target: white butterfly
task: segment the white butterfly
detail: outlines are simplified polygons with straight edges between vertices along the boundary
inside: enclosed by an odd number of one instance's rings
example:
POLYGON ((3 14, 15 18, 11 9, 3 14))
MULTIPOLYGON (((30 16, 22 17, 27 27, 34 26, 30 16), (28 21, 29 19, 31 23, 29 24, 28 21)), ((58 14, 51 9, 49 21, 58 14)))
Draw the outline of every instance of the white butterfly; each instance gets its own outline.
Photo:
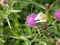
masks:
POLYGON ((35 17, 34 22, 38 23, 43 22, 47 22, 47 16, 41 12, 42 13, 37 13, 39 14, 35 17))

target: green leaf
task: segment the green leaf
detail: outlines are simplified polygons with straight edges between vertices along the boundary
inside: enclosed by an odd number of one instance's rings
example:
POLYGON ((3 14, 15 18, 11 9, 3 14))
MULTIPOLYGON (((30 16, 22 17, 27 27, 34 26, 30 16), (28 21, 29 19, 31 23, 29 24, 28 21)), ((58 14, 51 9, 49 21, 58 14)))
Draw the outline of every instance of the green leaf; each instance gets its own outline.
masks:
POLYGON ((21 12, 21 10, 8 10, 11 12, 21 12))

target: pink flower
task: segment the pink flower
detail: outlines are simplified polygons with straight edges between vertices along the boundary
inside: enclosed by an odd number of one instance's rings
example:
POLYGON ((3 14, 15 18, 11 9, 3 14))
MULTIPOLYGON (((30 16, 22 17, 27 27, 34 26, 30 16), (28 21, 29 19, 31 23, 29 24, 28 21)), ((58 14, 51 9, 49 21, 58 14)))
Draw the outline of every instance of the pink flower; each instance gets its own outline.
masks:
POLYGON ((60 21, 60 10, 56 10, 54 14, 54 18, 59 21, 60 21))
POLYGON ((36 14, 32 13, 33 14, 29 14, 26 18, 26 24, 31 27, 32 27, 37 25, 38 24, 34 22, 34 20, 36 16, 36 14))
POLYGON ((1 0, 2 5, 3 4, 6 4, 6 0, 1 0))

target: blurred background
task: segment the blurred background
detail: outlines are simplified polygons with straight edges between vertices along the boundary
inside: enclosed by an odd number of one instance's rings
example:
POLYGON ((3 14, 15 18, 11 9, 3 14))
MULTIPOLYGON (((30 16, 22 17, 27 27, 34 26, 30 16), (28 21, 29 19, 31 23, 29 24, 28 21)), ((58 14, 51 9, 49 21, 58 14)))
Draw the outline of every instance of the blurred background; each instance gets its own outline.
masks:
POLYGON ((0 0, 0 45, 58 45, 56 43, 56 39, 60 37, 60 23, 59 25, 60 22, 58 21, 55 22, 55 19, 53 17, 54 11, 60 9, 60 5, 59 2, 60 4, 59 0, 0 0), (38 14, 39 12, 48 13, 48 22, 46 24, 48 27, 48 29, 42 31, 40 27, 42 25, 39 25, 39 27, 34 27, 32 28, 27 26, 25 22, 26 22, 26 18, 29 14, 33 13, 38 14))

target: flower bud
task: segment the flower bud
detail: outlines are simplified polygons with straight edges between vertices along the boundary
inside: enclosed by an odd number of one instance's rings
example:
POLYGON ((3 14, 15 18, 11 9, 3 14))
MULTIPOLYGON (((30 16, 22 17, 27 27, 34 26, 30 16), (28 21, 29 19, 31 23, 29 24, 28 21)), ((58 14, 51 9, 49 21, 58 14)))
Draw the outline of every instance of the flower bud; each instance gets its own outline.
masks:
POLYGON ((52 34, 50 33, 46 34, 50 37, 52 34))
POLYGON ((56 45, 60 45, 60 37, 58 40, 57 38, 56 45))
POLYGON ((50 8, 50 4, 48 3, 46 3, 45 6, 46 9, 49 9, 50 8))
POLYGON ((60 5, 60 0, 57 0, 57 4, 60 5))
POLYGON ((7 0, 1 0, 2 7, 3 6, 7 3, 7 0))
POLYGON ((41 27, 42 30, 47 30, 48 26, 46 24, 42 24, 41 27))
POLYGON ((51 42, 54 43, 56 42, 56 39, 51 39, 51 42))

